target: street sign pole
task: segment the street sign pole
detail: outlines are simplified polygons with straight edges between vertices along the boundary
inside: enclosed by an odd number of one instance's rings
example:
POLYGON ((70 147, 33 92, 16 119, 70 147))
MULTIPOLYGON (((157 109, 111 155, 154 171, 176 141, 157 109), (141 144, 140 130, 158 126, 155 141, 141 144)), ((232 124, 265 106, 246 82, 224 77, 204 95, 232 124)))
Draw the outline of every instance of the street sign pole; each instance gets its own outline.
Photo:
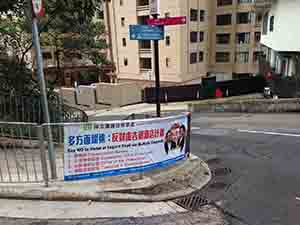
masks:
MULTIPOLYGON (((154 40, 154 58, 155 80, 156 104, 156 109, 157 117, 159 117, 161 116, 161 112, 160 95, 160 77, 159 60, 159 44, 158 40, 154 40)), ((158 18, 158 14, 156 14, 152 15, 153 18, 156 19, 158 18)))
POLYGON ((48 151, 50 164, 52 179, 56 179, 57 177, 56 169, 55 152, 54 148, 53 141, 52 133, 50 125, 50 120, 46 90, 46 86, 45 81, 43 69, 43 61, 40 44, 38 29, 38 22, 37 15, 33 13, 32 24, 32 28, 33 42, 35 49, 36 54, 37 70, 39 80, 41 95, 42 104, 44 115, 44 121, 47 125, 48 141, 48 151))

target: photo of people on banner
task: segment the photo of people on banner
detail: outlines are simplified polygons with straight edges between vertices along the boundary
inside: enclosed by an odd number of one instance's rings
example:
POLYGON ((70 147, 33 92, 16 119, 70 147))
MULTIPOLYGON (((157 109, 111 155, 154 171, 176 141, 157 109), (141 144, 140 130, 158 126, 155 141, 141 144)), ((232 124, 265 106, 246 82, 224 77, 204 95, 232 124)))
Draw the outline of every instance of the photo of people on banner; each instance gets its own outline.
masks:
MULTIPOLYGON (((170 152, 171 151, 180 149, 180 152, 185 151, 186 151, 185 146, 185 145, 187 134, 186 128, 184 124, 176 123, 174 123, 171 127, 166 133, 164 141, 165 154, 166 152, 167 156, 170 152)), ((185 154, 188 154, 188 152, 185 152, 185 154)))

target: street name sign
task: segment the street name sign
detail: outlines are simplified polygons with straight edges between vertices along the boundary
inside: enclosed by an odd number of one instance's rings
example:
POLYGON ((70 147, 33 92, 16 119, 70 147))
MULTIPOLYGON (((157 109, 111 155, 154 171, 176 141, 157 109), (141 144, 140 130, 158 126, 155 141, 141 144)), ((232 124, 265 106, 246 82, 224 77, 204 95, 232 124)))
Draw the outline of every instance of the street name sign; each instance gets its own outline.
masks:
POLYGON ((141 25, 130 25, 129 28, 130 36, 130 40, 163 40, 164 38, 164 28, 163 26, 159 26, 141 25))
POLYGON ((147 24, 150 25, 162 25, 166 26, 173 25, 177 25, 186 24, 186 16, 179 16, 177 17, 158 18, 156 19, 152 18, 147 20, 147 24))

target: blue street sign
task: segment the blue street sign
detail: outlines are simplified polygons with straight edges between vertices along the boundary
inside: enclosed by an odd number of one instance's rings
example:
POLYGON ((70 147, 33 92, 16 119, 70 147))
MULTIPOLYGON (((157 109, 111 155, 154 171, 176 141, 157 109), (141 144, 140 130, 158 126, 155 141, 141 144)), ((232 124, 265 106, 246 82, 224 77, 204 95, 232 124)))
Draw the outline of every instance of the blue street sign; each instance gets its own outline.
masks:
POLYGON ((140 25, 131 25, 129 26, 130 36, 130 40, 163 40, 164 38, 164 27, 162 26, 141 25, 140 25))

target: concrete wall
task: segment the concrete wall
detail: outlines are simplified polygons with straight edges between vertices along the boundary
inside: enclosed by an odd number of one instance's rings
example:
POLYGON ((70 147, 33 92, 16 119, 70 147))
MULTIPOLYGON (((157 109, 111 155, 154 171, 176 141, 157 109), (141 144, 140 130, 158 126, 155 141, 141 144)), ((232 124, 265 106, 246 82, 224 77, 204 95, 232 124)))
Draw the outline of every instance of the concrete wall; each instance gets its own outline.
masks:
POLYGON ((294 99, 281 99, 275 100, 271 99, 265 99, 245 100, 237 101, 225 102, 206 104, 189 104, 189 111, 194 112, 228 112, 251 113, 270 113, 293 112, 300 112, 300 99, 292 98, 294 99))
POLYGON ((300 29, 298 29, 299 14, 300 8, 300 2, 296 0, 278 0, 273 2, 271 10, 269 11, 268 24, 268 31, 266 35, 262 35, 261 43, 277 51, 300 51, 300 44, 299 39, 300 33, 300 29), (274 15, 274 31, 270 33, 270 17, 274 15))
POLYGON ((79 105, 83 105, 92 106, 90 107, 95 108, 96 102, 96 96, 95 90, 96 88, 92 86, 79 86, 78 89, 77 93, 76 91, 77 100, 77 104, 79 105))
POLYGON ((143 86, 136 83, 119 83, 115 84, 105 83, 98 83, 91 86, 79 86, 77 91, 73 88, 61 88, 60 94, 64 100, 68 103, 72 105, 76 105, 87 106, 93 109, 101 109, 100 105, 105 106, 109 105, 115 107, 132 104, 139 103, 142 101, 142 92, 143 86))
POLYGON ((141 102, 142 100, 141 91, 142 93, 142 87, 138 85, 135 83, 125 83, 117 84, 101 83, 97 83, 96 86, 96 93, 97 103, 108 104, 112 105, 114 107, 132 104, 141 102))
POLYGON ((76 103, 75 93, 75 89, 73 88, 61 88, 59 91, 60 95, 67 104, 75 105, 76 103))

